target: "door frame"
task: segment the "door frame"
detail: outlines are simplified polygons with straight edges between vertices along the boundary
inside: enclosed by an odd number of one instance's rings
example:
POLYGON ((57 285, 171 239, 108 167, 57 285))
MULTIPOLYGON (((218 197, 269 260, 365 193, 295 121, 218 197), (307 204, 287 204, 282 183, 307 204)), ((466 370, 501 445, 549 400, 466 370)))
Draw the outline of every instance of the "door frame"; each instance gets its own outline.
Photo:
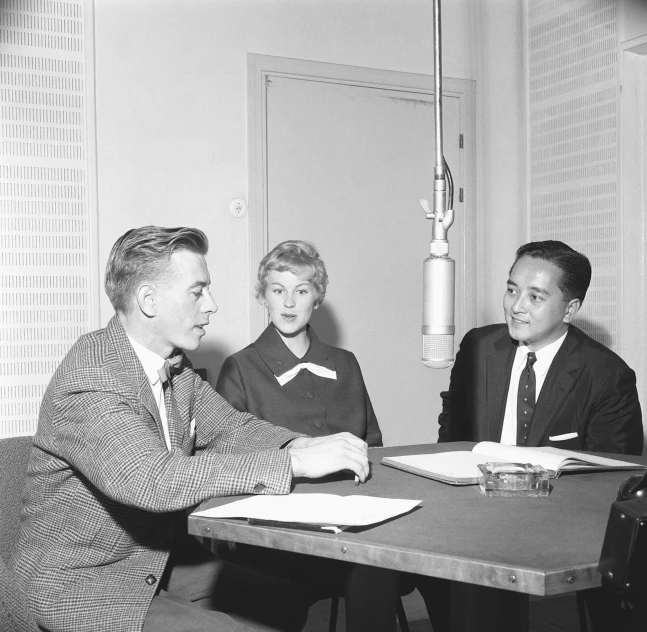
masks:
MULTIPOLYGON (((247 57, 248 149, 249 258, 250 300, 250 340, 255 340, 268 324, 266 311, 255 299, 253 290, 259 262, 269 249, 268 236, 268 167, 267 144, 267 86, 273 76, 363 87, 373 87, 429 95, 434 93, 434 75, 426 75, 248 53, 247 57)), ((476 325, 477 303, 476 280, 477 241, 476 234, 476 204, 475 81, 443 77, 443 96, 458 98, 463 147, 461 153, 462 181, 455 187, 454 206, 456 213, 464 213, 463 259, 458 269, 462 271, 464 295, 456 298, 460 301, 463 317, 462 330, 466 332, 476 325), (459 202, 458 187, 463 188, 463 201, 459 202)), ((431 241, 431 222, 429 222, 429 237, 431 241)), ((430 185, 434 174, 430 173, 430 185)))

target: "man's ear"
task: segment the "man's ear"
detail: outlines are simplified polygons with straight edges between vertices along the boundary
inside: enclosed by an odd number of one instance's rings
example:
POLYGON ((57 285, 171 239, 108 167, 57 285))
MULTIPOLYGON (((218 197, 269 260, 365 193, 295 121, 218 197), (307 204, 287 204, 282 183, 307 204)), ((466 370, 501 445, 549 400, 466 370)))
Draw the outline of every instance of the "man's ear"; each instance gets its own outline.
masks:
POLYGON ((569 324, 572 322, 575 317, 581 306, 581 301, 578 297, 567 302, 566 311, 563 321, 564 323, 569 324))
POLYGON ((136 294, 136 298, 138 306, 141 312, 151 319, 157 315, 157 306, 154 286, 146 284, 139 287, 136 294))

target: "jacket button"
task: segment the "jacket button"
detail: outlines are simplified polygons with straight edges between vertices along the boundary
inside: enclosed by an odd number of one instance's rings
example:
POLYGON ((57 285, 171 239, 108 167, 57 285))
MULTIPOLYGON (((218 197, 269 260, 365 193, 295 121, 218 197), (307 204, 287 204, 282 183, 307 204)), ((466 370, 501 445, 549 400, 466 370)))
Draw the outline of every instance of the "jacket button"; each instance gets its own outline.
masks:
POLYGON ((145 578, 145 581, 148 585, 152 586, 153 585, 157 582, 157 579, 152 573, 145 578))
POLYGON ((317 421, 313 423, 316 428, 321 428, 323 424, 322 423, 321 421, 317 421))
POLYGON ((283 362, 279 360, 278 359, 277 364, 278 366, 282 366, 283 364, 283 362))
POLYGON ((266 485, 262 483, 257 483, 253 489, 253 490, 255 493, 259 493, 265 490, 266 489, 266 485))
POLYGON ((306 395, 309 399, 313 399, 315 396, 314 392, 308 391, 307 390, 306 395))

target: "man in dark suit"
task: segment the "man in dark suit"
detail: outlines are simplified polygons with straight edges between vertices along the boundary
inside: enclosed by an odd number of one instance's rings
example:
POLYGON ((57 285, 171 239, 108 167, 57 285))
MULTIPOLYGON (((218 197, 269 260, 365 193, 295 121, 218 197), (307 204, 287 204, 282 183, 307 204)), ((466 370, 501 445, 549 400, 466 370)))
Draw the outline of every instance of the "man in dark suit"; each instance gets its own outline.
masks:
MULTIPOLYGON (((513 445, 540 446, 623 454, 641 454, 643 446, 642 421, 635 374, 620 357, 601 344, 593 340, 572 324, 584 300, 591 278, 591 266, 587 257, 559 241, 531 242, 519 248, 509 276, 503 302, 506 323, 473 329, 462 340, 451 375, 449 391, 441 393, 443 409, 439 417, 439 441, 494 441, 513 445)), ((594 630, 616 630, 620 614, 619 601, 614 595, 596 590, 585 592, 594 630)), ((483 621, 496 617, 496 608, 507 608, 503 591, 456 586, 463 594, 470 592, 474 629, 483 621)))
POLYGON ((584 299, 591 277, 591 267, 587 258, 560 241, 531 242, 519 248, 515 262, 511 269, 503 301, 506 323, 473 329, 463 338, 451 376, 449 391, 441 393, 443 409, 439 419, 439 441, 494 441, 516 445, 538 446, 549 445, 562 448, 625 454, 641 454, 643 445, 642 417, 636 387, 635 374, 620 357, 579 330, 572 322, 584 299), (518 410, 520 380, 525 391, 527 373, 534 373, 534 400, 523 410, 518 410), (531 353, 531 367, 527 361, 531 353))
MULTIPOLYGON (((363 482, 368 474, 366 443, 346 432, 313 440, 235 410, 194 372, 183 351, 197 349, 216 305, 209 291, 210 279, 205 260, 207 238, 200 230, 186 228, 170 229, 149 226, 127 232, 114 244, 106 270, 106 290, 116 312, 106 328, 81 337, 59 365, 44 396, 30 461, 19 534, 11 565, 39 625, 51 632, 135 632, 249 630, 247 624, 211 609, 228 570, 205 549, 196 553, 196 542, 186 534, 185 510, 210 497, 240 494, 289 494, 293 476, 317 477, 342 470, 352 470, 363 482)), ((261 582, 254 593, 250 583, 239 583, 239 601, 256 610, 253 616, 287 628, 304 624, 291 619, 298 605, 288 600, 269 614, 262 609, 274 606, 272 584, 261 582)))

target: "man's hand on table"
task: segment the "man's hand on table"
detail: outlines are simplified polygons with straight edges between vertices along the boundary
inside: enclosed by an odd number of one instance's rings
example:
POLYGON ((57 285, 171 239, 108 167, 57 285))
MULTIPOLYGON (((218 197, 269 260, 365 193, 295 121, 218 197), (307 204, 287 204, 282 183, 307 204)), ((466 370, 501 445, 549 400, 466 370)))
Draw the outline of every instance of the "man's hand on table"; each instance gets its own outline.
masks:
POLYGON ((367 454, 367 444, 362 440, 346 431, 338 434, 315 438, 299 437, 290 444, 290 452, 293 477, 317 478, 340 471, 349 470, 355 473, 357 479, 363 483, 369 475, 369 466, 367 454))

